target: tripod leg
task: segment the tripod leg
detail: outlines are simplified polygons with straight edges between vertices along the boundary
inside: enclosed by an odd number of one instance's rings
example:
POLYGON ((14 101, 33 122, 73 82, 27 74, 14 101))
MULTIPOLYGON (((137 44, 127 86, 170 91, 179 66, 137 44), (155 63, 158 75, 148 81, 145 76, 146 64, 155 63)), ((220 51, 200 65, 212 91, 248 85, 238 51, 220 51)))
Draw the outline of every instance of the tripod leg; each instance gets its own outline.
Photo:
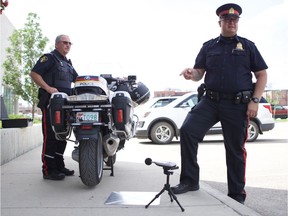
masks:
POLYGON ((171 199, 171 203, 173 200, 174 199, 180 208, 181 208, 182 212, 186 211, 185 210, 181 205, 178 200, 176 196, 172 191, 171 188, 166 189, 168 190, 168 193, 171 199), (173 199, 172 198, 173 196, 173 199))
POLYGON ((147 208, 148 208, 151 203, 155 200, 165 191, 165 186, 151 201, 144 207, 147 208))

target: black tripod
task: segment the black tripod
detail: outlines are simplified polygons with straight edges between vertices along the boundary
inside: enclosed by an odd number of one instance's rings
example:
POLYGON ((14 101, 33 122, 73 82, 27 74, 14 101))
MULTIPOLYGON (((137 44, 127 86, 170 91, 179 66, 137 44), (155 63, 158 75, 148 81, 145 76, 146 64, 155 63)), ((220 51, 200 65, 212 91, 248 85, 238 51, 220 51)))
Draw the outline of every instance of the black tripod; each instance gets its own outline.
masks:
POLYGON ((164 174, 166 174, 167 178, 166 179, 166 183, 163 188, 145 207, 146 208, 148 208, 150 204, 160 196, 165 190, 169 192, 168 193, 170 197, 171 202, 173 202, 173 200, 175 200, 181 209, 183 213, 185 209, 183 208, 177 199, 177 198, 171 189, 169 182, 169 178, 173 173, 174 172, 170 170, 173 169, 178 169, 178 166, 171 167, 167 167, 163 166, 164 174))

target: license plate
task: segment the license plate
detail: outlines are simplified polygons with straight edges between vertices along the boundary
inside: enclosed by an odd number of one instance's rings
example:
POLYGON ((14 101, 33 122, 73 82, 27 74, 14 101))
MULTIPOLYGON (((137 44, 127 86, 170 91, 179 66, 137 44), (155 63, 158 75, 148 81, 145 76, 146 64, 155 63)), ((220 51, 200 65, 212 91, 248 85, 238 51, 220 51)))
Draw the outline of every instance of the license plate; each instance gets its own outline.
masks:
POLYGON ((98 122, 99 120, 99 113, 97 112, 77 112, 76 115, 76 121, 77 123, 86 122, 98 122))

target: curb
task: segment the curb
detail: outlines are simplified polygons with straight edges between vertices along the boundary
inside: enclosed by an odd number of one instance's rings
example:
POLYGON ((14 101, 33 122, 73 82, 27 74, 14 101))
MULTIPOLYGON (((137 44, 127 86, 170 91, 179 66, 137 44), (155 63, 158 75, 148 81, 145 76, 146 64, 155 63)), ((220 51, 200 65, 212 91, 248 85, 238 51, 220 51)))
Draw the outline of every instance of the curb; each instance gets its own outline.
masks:
POLYGON ((228 197, 228 196, 217 190, 213 188, 209 185, 203 182, 200 182, 201 186, 201 188, 207 192, 209 194, 217 199, 221 202, 229 207, 242 216, 263 216, 258 213, 244 205, 241 204, 228 197))

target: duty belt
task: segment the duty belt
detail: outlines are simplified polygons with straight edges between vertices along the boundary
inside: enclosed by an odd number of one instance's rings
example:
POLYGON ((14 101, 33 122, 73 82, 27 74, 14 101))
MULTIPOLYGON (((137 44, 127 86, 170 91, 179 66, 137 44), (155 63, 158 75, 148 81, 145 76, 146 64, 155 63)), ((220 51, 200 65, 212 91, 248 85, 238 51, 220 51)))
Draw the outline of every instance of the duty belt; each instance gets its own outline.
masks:
POLYGON ((235 96, 236 94, 223 93, 215 91, 209 90, 208 91, 207 89, 206 94, 209 98, 213 100, 213 99, 216 100, 225 99, 230 100, 235 99, 235 96))
POLYGON ((243 103, 249 103, 251 99, 252 95, 253 92, 249 90, 245 91, 242 91, 235 94, 236 93, 228 94, 230 93, 225 93, 214 91, 207 89, 206 92, 206 96, 207 96, 212 100, 216 101, 225 100, 234 100, 235 105, 236 104, 243 103))

